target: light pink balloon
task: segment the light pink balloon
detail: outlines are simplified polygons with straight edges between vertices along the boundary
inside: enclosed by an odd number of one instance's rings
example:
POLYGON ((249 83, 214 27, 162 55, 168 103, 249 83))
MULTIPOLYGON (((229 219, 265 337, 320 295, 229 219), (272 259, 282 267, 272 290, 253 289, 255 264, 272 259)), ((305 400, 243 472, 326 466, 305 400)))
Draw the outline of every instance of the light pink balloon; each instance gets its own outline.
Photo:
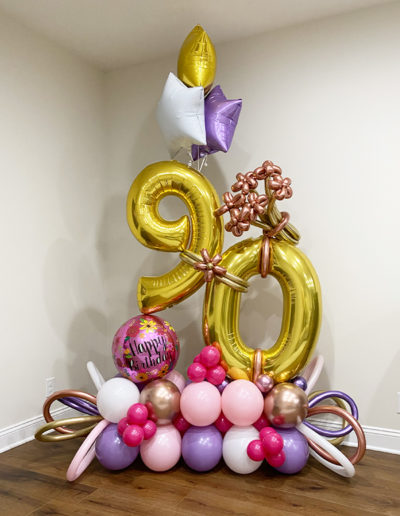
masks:
POLYGON ((253 383, 247 380, 240 379, 232 382, 223 390, 222 397, 222 410, 225 415, 234 425, 241 426, 249 426, 256 422, 263 412, 264 404, 264 399, 258 387, 253 383))
POLYGON ((221 411, 221 396, 217 388, 209 382, 203 381, 204 382, 193 383, 189 384, 183 391, 180 400, 181 413, 186 420, 193 425, 198 426, 206 426, 212 424, 218 417, 221 411))
POLYGON ((181 393, 185 387, 186 383, 186 381, 183 375, 177 371, 176 370, 172 370, 163 378, 167 379, 176 385, 181 393))
POLYGON ((150 469, 154 471, 161 472, 169 470, 179 461, 181 454, 181 437, 179 431, 172 425, 158 426, 155 434, 151 439, 143 441, 140 447, 140 451, 141 457, 145 465, 150 469))

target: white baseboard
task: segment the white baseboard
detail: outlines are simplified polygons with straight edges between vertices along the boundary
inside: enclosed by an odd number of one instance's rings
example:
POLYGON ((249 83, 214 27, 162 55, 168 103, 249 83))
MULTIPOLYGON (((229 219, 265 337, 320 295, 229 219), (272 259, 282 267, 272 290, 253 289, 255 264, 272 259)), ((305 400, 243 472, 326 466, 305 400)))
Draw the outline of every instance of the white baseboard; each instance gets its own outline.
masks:
MULTIPOLYGON (((40 415, 2 429, 0 429, 0 453, 4 452, 17 446, 21 445, 34 439, 34 435, 37 429, 45 423, 42 415, 40 415)), ((400 455, 400 430, 390 429, 368 426, 363 426, 367 442, 367 449, 400 455)), ((72 417, 80 414, 68 407, 60 407, 51 412, 56 419, 72 417)), ((311 418, 312 422, 321 427, 326 429, 335 430, 340 428, 340 424, 335 421, 328 421, 315 418, 311 418)), ((351 446, 357 446, 357 441, 353 432, 345 439, 344 444, 351 446)))
MULTIPOLYGON (((34 439, 34 435, 38 428, 46 423, 42 415, 41 415, 20 422, 16 424, 0 429, 0 453, 4 452, 34 439)), ((73 417, 81 414, 68 407, 60 407, 52 411, 52 416, 57 419, 73 417)))
MULTIPOLYGON (((400 430, 382 428, 364 425, 363 428, 366 438, 367 444, 367 449, 372 450, 400 455, 400 430)), ((337 430, 341 428, 341 424, 336 421, 328 421, 312 417, 309 421, 324 429, 333 430, 337 430)), ((353 431, 352 433, 347 436, 343 443, 344 444, 350 446, 357 446, 357 439, 353 431)))

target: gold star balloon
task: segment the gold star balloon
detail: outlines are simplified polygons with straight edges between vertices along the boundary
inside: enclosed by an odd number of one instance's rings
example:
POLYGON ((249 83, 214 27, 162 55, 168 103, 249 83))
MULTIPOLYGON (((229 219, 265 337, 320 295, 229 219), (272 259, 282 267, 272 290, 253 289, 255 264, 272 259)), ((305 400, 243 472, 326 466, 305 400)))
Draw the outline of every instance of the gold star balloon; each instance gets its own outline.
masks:
POLYGON ((182 82, 191 87, 202 86, 207 94, 214 80, 216 68, 216 54, 214 46, 205 30, 200 25, 196 25, 183 42, 178 59, 178 77, 182 82))

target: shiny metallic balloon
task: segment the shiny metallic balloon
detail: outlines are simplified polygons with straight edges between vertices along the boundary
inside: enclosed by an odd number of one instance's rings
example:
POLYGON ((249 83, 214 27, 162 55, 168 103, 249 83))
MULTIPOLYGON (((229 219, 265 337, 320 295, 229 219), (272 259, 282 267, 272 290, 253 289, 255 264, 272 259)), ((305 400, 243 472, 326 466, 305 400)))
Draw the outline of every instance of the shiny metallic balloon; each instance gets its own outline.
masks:
MULTIPOLYGON (((222 217, 215 217, 214 212, 219 206, 218 196, 208 179, 196 170, 176 161, 161 161, 148 166, 136 177, 129 191, 127 202, 127 218, 130 229, 139 242, 152 249, 178 253, 185 250, 198 255, 204 247, 212 257, 221 252, 223 241, 222 217), (181 199, 187 207, 190 218, 185 215, 175 221, 165 220, 159 213, 159 202, 168 195, 172 195, 181 199)), ((204 274, 181 260, 176 267, 160 276, 148 277, 141 277, 138 282, 137 293, 139 307, 142 312, 148 314, 164 309, 187 298, 204 284, 204 274)))
POLYGON ((145 404, 149 409, 149 413, 153 413, 156 417, 157 421, 157 425, 163 425, 170 424, 175 417, 179 413, 180 407, 180 392, 177 386, 169 380, 162 379, 160 380, 155 380, 145 386, 140 395, 140 403, 145 404))
POLYGON ((216 54, 214 46, 208 35, 200 25, 196 25, 188 35, 184 41, 181 48, 178 60, 178 76, 180 80, 188 86, 193 87, 198 86, 202 86, 206 92, 210 89, 215 77, 216 67, 216 54))
POLYGON ((271 424, 279 428, 289 428, 294 427, 302 422, 307 415, 308 407, 308 398, 304 391, 299 387, 291 383, 282 383, 275 386, 267 395, 264 402, 264 412, 271 424))
MULTIPOLYGON (((275 382, 284 382, 297 375, 308 362, 314 350, 319 332, 321 317, 321 295, 318 277, 311 263, 305 255, 291 243, 271 239, 271 253, 269 273, 279 282, 283 293, 283 316, 280 335, 277 341, 270 349, 262 351, 263 359, 263 367, 261 372, 272 377, 275 382)), ((219 341, 223 358, 229 366, 228 374, 235 379, 246 376, 251 380, 255 351, 244 344, 239 333, 239 318, 241 293, 214 279, 207 287, 203 310, 203 332, 208 342, 219 341)), ((232 274, 244 280, 259 274, 262 237, 255 239, 248 239, 235 244, 226 251, 220 264, 232 274)))
POLYGON ((266 393, 270 391, 273 388, 274 384, 274 380, 269 376, 265 374, 261 374, 263 375, 259 375, 255 382, 256 385, 262 393, 266 393))

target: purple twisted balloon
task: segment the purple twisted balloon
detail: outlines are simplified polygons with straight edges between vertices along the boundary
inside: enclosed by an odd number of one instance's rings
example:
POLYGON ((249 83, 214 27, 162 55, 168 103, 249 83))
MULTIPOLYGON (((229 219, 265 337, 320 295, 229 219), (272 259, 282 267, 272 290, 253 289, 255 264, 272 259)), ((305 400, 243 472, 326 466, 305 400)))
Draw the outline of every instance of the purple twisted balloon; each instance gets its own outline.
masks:
MULTIPOLYGON (((326 399, 335 397, 343 400, 349 404, 351 411, 352 416, 356 419, 358 419, 358 409, 353 399, 345 393, 341 391, 327 391, 316 396, 309 403, 309 407, 311 408, 326 399)), ((350 433, 353 429, 351 425, 347 425, 345 428, 338 430, 333 431, 331 430, 322 429, 306 421, 302 422, 308 427, 316 432, 321 435, 329 438, 342 437, 350 433)))
POLYGON ((95 416, 100 414, 96 406, 82 399, 75 397, 64 397, 57 400, 65 405, 78 411, 89 415, 93 415, 95 416))

